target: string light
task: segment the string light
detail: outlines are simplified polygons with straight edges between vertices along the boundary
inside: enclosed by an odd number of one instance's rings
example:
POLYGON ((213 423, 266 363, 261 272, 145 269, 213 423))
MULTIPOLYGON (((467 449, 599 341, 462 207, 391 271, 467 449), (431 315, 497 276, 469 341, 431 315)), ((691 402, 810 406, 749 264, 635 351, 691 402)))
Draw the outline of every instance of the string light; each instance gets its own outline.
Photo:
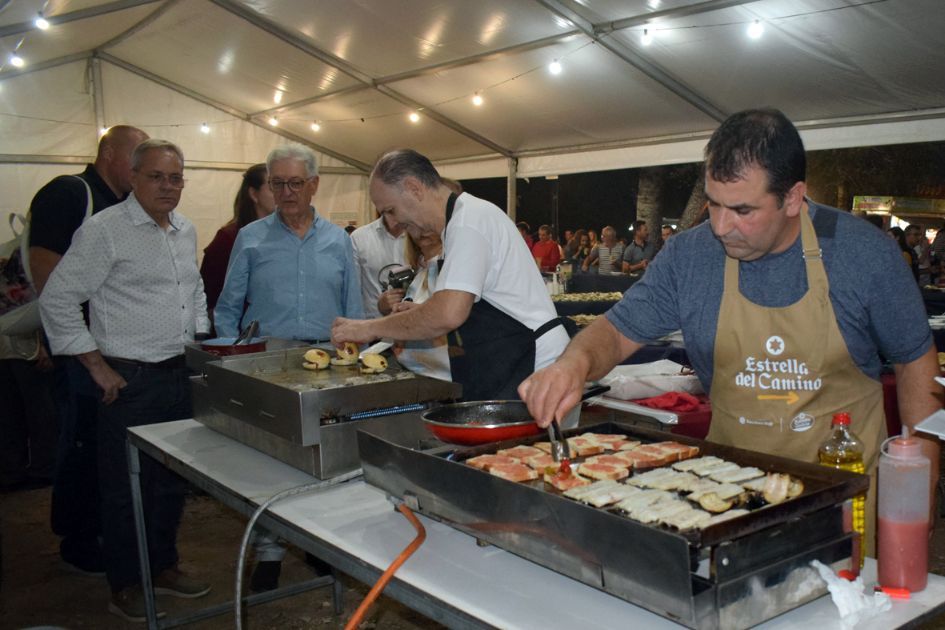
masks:
POLYGON ((472 100, 473 105, 477 107, 481 106, 484 102, 482 97, 478 92, 473 95, 472 100))
POLYGON ((313 132, 318 132, 321 130, 321 126, 318 121, 313 121, 310 127, 313 132))
POLYGON ((17 54, 15 53, 10 56, 9 61, 11 65, 17 68, 22 68, 25 64, 25 60, 17 54))
POLYGON ((202 123, 200 127, 200 131, 204 134, 208 134, 210 133, 210 129, 209 125, 205 122, 203 123, 202 123))
POLYGON ((34 21, 34 25, 39 29, 44 31, 50 29, 50 24, 43 16, 41 12, 34 21))
POLYGON ((653 42, 653 38, 648 29, 644 29, 643 34, 641 38, 641 42, 643 46, 648 46, 653 42))
POLYGON ((282 101, 283 96, 283 92, 280 90, 276 90, 273 97, 273 102, 277 105, 281 103, 282 101))
POLYGON ((559 61, 557 59, 549 64, 548 69, 551 74, 556 75, 560 74, 562 71, 562 67, 559 61))
POLYGON ((760 20, 755 20, 748 28, 747 32, 748 36, 752 39, 759 39, 762 35, 764 31, 764 27, 760 20))
POLYGON ((274 116, 270 116, 268 120, 268 124, 271 126, 278 126, 279 122, 277 118, 274 116))
POLYGON ((98 133, 99 137, 103 136, 108 132, 108 128, 106 127, 101 127, 98 133))
POLYGON ((416 112, 411 112, 408 117, 409 121, 416 124, 420 121, 420 115, 416 112))

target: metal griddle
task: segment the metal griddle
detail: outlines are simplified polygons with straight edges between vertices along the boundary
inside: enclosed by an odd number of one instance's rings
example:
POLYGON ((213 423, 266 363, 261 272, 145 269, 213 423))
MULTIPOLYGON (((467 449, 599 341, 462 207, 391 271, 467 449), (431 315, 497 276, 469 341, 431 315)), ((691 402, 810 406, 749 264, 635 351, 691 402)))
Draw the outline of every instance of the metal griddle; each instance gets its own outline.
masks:
POLYGON ((789 473, 805 482, 804 494, 778 505, 764 507, 701 531, 680 532, 664 526, 642 524, 616 512, 575 502, 542 482, 513 483, 462 463, 468 457, 541 440, 542 436, 486 445, 425 452, 399 446, 368 432, 359 432, 359 449, 366 480, 432 518, 442 520, 476 537, 482 543, 490 543, 694 629, 747 628, 823 595, 827 590, 808 565, 813 558, 837 569, 849 567, 853 535, 843 531, 842 502, 867 490, 870 481, 866 476, 724 446, 636 426, 609 422, 564 432, 568 437, 585 432, 620 433, 645 442, 669 440, 700 446, 700 455, 712 455, 769 472, 789 473))
POLYGON ((359 467, 356 431, 368 428, 398 444, 416 446, 430 437, 418 414, 432 402, 456 400, 462 393, 458 384, 416 375, 404 369, 391 357, 387 371, 381 374, 361 375, 357 366, 312 371, 302 368, 302 357, 309 347, 291 347, 259 353, 216 358, 199 364, 200 375, 191 379, 196 420, 306 472, 326 479, 359 467))

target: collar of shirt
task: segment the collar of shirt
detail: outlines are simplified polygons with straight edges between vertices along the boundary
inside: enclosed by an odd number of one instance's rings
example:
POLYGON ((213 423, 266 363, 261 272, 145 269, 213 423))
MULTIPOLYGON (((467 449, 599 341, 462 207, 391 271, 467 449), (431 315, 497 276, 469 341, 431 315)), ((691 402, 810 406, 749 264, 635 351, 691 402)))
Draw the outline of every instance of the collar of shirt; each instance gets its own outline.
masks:
POLYGON ((102 177, 95 169, 93 164, 88 164, 81 176, 98 195, 107 201, 107 206, 114 205, 122 201, 124 197, 116 195, 102 177))
MULTIPOLYGON (((156 222, 145 210, 138 201, 132 192, 129 196, 126 202, 126 207, 133 225, 137 226, 147 224, 153 224, 157 226, 156 222)), ((168 218, 171 228, 177 231, 181 229, 181 225, 176 216, 176 211, 172 211, 168 216, 168 218)))
MULTIPOLYGON (((309 209, 313 217, 312 223, 307 232, 305 238, 309 238, 315 231, 320 220, 320 216, 313 206, 309 206, 309 209)), ((277 208, 273 214, 275 222, 284 230, 295 235, 294 231, 287 225, 282 216, 281 210, 277 208)))

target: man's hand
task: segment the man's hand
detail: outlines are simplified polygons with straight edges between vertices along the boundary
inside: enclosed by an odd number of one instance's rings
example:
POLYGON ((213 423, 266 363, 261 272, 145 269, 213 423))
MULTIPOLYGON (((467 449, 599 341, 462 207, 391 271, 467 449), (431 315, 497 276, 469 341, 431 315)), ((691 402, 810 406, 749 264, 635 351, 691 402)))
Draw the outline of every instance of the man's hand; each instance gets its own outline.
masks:
POLYGON ((405 289, 391 288, 379 295, 377 303, 379 311, 383 316, 395 311, 395 306, 403 301, 405 294, 405 289))
POLYGON ((52 370, 54 366, 52 359, 47 351, 44 343, 40 342, 39 347, 35 361, 35 365, 36 369, 42 372, 48 372, 52 370))
POLYGON ((378 337, 370 331, 371 320, 358 320, 339 317, 333 320, 331 336, 331 341, 334 346, 339 348, 343 347, 345 342, 353 342, 358 344, 371 343, 378 337))
POLYGON ((570 410, 580 402, 588 372, 587 367, 576 360, 563 357, 555 363, 533 374, 519 385, 518 392, 532 416, 540 427, 547 427, 556 417, 560 422, 570 410))
POLYGON ((112 403, 118 398, 120 389, 124 388, 127 384, 123 377, 112 369, 98 350, 76 355, 77 359, 86 367, 95 383, 103 390, 103 402, 107 405, 112 403))

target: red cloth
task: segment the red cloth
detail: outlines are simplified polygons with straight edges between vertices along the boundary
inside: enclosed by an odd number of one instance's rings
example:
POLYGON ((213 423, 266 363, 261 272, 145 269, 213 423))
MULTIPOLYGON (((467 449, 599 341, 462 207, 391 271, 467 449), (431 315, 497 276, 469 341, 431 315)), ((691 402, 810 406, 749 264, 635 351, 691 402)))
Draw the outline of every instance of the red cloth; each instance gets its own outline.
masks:
POLYGON ((637 404, 647 407, 681 413, 692 412, 698 410, 700 406, 700 400, 693 395, 683 392, 667 392, 659 396, 633 401, 637 404))
POLYGON ((236 223, 229 223, 219 229, 214 238, 204 251, 204 256, 200 270, 204 285, 208 309, 211 315, 223 287, 229 259, 239 228, 236 223))
POLYGON ((533 257, 541 259, 541 271, 554 272, 561 258, 559 246, 554 240, 540 241, 533 243, 531 250, 533 257))

